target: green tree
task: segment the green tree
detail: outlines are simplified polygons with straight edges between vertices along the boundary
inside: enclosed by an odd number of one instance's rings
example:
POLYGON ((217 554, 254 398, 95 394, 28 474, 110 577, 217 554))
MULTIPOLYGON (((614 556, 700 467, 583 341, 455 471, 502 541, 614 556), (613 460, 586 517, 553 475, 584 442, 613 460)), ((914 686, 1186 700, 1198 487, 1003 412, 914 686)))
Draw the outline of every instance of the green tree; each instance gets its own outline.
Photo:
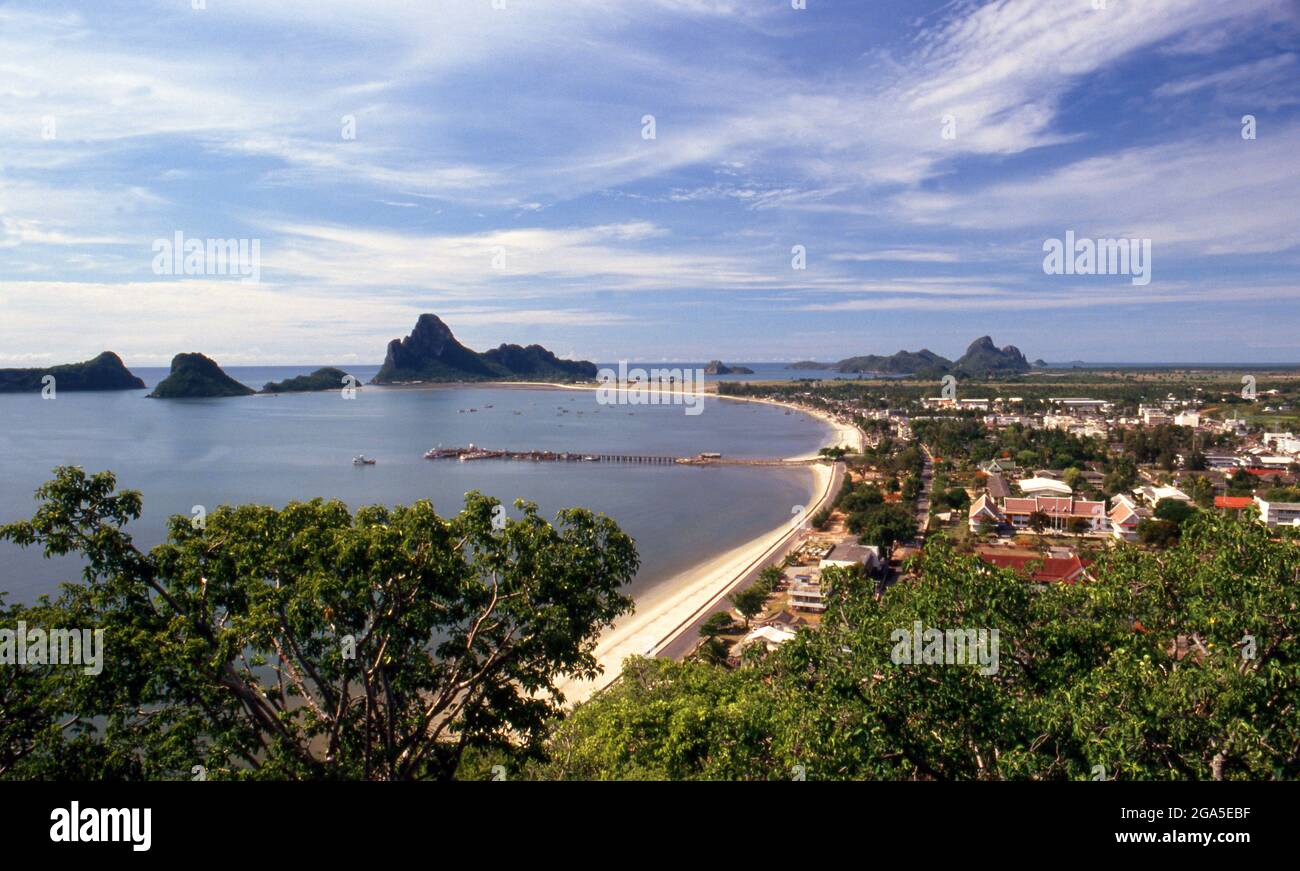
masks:
POLYGON ((1198 506, 1205 508, 1211 508, 1214 504, 1215 489, 1212 481, 1206 476, 1196 476, 1191 479, 1189 494, 1198 506))
POLYGON ((532 778, 784 779, 799 764, 809 779, 1089 780, 1096 764, 1123 780, 1295 779, 1300 776, 1300 717, 1294 704, 1300 685, 1300 543, 1276 540, 1259 524, 1204 511, 1188 520, 1179 544, 1159 554, 1132 547, 1106 549, 1090 569, 1090 583, 1037 586, 953 551, 940 536, 930 541, 915 565, 915 578, 875 597, 869 584, 847 578, 834 584, 835 601, 816 631, 803 632, 780 649, 730 672, 706 664, 630 659, 620 682, 557 727, 549 759, 527 769, 532 778), (999 630, 997 667, 902 661, 898 637, 919 623, 924 627, 980 627, 999 630))
POLYGON ((723 666, 728 666, 729 648, 726 642, 717 637, 707 638, 700 646, 696 654, 701 661, 714 665, 723 666))
POLYGON ((768 593, 755 584, 743 590, 735 592, 729 595, 729 599, 744 619, 744 629, 748 629, 752 618, 762 612, 765 606, 768 593))
POLYGON ((730 615, 725 612, 716 612, 706 619, 699 629, 699 635, 707 639, 713 639, 720 635, 726 634, 734 630, 734 622, 730 615))
POLYGON ((340 501, 291 503, 282 509, 252 505, 217 508, 199 525, 182 516, 170 519, 166 543, 144 553, 123 528, 141 515, 142 499, 136 491, 117 492, 114 475, 64 467, 36 493, 41 503, 32 519, 0 527, 0 540, 42 548, 47 556, 78 554, 85 560, 83 583, 67 585, 56 603, 5 613, 4 620, 103 629, 108 650, 100 676, 60 667, 6 700, 0 734, 17 737, 2 771, 8 777, 189 777, 193 765, 203 765, 212 777, 382 780, 452 778, 467 747, 533 752, 562 709, 556 682, 566 676, 590 679, 600 671, 592 651, 599 633, 633 605, 619 590, 634 577, 638 562, 633 541, 610 520, 581 509, 566 509, 549 525, 529 502, 516 502, 523 516, 496 529, 493 500, 471 492, 460 515, 444 520, 426 500, 403 508, 365 507, 353 514, 340 501))
POLYGON ((782 571, 777 566, 768 566, 761 570, 755 582, 755 586, 763 591, 765 595, 770 595, 777 591, 783 579, 782 571))
POLYGON ((890 503, 875 508, 863 514, 854 516, 855 524, 849 528, 859 535, 859 542, 879 547, 882 558, 888 559, 895 543, 912 539, 917 535, 916 521, 910 509, 898 503, 890 503))

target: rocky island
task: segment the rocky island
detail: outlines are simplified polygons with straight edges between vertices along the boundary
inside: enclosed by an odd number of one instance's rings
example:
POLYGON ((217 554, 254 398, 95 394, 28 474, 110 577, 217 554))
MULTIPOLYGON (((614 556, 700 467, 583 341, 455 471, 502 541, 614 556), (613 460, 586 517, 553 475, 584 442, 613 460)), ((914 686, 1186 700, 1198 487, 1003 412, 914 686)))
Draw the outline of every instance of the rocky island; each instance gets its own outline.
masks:
POLYGON ((358 383, 355 378, 349 382, 344 380, 351 377, 348 373, 335 367, 323 367, 307 375, 298 376, 277 382, 267 382, 261 392, 266 393, 315 392, 344 388, 350 385, 355 387, 358 383))
POLYGON ((149 398, 204 398, 254 395, 254 390, 228 376, 216 362, 200 353, 183 353, 175 356, 172 361, 170 374, 155 387, 149 398))
POLYGON ((115 353, 106 351, 87 362, 59 365, 47 368, 0 369, 0 393, 21 392, 38 392, 43 389, 45 375, 54 376, 56 391, 101 391, 142 389, 146 386, 142 380, 131 373, 115 353))
POLYGON ((570 381, 595 379, 597 367, 591 362, 562 360, 540 345, 520 346, 507 343, 481 354, 460 344, 446 325, 434 314, 421 314, 410 335, 403 339, 390 341, 383 365, 371 383, 378 384, 502 380, 531 380, 570 381))
POLYGON ((709 375, 746 374, 754 374, 754 370, 743 366, 729 366, 718 360, 713 360, 708 363, 704 369, 704 374, 709 375))

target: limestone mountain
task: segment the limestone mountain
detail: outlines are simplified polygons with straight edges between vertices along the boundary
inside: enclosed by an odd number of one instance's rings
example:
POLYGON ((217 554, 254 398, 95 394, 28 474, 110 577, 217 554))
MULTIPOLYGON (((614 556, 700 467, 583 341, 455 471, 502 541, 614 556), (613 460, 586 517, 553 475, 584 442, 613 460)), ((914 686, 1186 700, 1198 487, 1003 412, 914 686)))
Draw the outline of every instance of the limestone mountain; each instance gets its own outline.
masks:
POLYGON ((902 350, 890 356, 868 355, 848 358, 837 363, 834 368, 846 373, 922 374, 946 372, 951 365, 951 361, 927 349, 916 352, 902 350))
POLYGON ((973 342, 962 357, 952 366, 953 370, 972 377, 984 377, 989 375, 1025 372, 1032 368, 1022 352, 1014 346, 1009 345, 1001 349, 996 348, 990 336, 983 336, 973 342))
POLYGON ((562 360, 540 345, 521 346, 505 344, 484 353, 478 353, 459 343, 444 322, 434 314, 421 314, 410 336, 390 341, 383 366, 372 380, 373 384, 455 381, 528 379, 574 380, 594 378, 598 371, 591 362, 562 360))

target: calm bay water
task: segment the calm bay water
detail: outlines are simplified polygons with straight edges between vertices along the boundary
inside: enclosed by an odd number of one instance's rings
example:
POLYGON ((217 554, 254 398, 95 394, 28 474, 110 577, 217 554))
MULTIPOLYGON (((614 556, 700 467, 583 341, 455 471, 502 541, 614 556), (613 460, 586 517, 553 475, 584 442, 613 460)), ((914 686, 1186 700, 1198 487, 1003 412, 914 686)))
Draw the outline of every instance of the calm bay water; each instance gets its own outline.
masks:
MULTIPOLYGON (((138 543, 149 548, 161 540, 166 516, 189 513, 193 507, 252 502, 275 505, 314 497, 339 498, 351 506, 406 503, 428 497, 443 516, 459 512, 466 491, 477 489, 511 504, 517 496, 535 501, 548 519, 562 507, 583 506, 609 515, 637 540, 643 567, 630 592, 643 593, 679 571, 776 527, 812 495, 812 475, 799 469, 727 467, 705 468, 578 463, 428 461, 421 454, 433 446, 475 444, 488 448, 680 455, 716 450, 733 457, 782 457, 805 453, 825 444, 826 426, 813 419, 759 404, 706 400, 703 413, 691 417, 675 406, 601 406, 591 391, 457 387, 417 389, 363 387, 354 400, 343 400, 339 392, 202 400, 146 400, 143 392, 61 393, 52 401, 35 394, 0 395, 0 523, 30 516, 36 505, 32 494, 57 465, 79 465, 88 471, 113 470, 121 487, 141 490, 146 513, 130 528, 138 543), (350 461, 359 452, 378 460, 375 466, 355 467, 350 461)), ((78 565, 0 544, 0 588, 11 600, 28 601, 78 577, 78 565)), ((315 368, 293 367, 228 367, 231 376, 254 387, 315 368)), ((167 373, 164 369, 134 368, 150 388, 167 373)), ((342 366, 364 383, 378 367, 342 366)))

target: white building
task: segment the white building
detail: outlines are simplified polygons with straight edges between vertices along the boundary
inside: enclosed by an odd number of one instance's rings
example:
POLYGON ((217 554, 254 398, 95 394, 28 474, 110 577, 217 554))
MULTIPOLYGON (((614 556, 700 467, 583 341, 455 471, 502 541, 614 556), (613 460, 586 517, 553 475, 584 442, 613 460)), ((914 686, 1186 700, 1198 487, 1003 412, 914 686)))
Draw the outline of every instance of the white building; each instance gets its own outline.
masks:
POLYGON ((1282 526, 1300 526, 1300 503, 1269 502, 1257 496, 1253 499, 1259 509, 1261 522, 1271 527, 1282 526))
POLYGON ((1178 488, 1170 486, 1158 486, 1146 485, 1133 491, 1134 495, 1140 497, 1153 507, 1165 498, 1183 502, 1192 502, 1191 498, 1178 488))
POLYGON ((1194 427, 1199 427, 1200 423, 1199 413, 1195 412, 1182 412, 1174 416, 1174 424, 1180 426, 1194 427))
POLYGON ((1027 497, 1050 496, 1069 496, 1072 492, 1071 488, 1063 482, 1049 478, 1035 477, 1018 481, 1018 485, 1022 493, 1027 497))

